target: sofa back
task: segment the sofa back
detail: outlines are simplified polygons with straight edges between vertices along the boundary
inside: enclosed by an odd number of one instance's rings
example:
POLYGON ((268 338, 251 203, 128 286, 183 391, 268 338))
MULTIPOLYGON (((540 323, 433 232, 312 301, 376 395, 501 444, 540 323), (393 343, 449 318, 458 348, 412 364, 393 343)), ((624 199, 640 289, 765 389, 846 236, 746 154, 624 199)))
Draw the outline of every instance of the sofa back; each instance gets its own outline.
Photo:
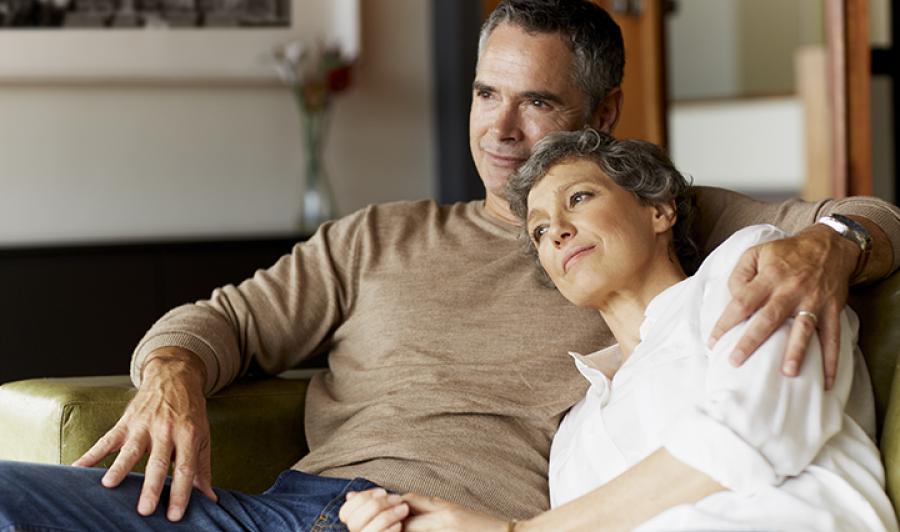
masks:
POLYGON ((900 351, 900 271, 880 282, 869 286, 854 289, 850 298, 850 304, 860 317, 859 345, 866 359, 873 384, 882 456, 886 470, 887 492, 900 516, 900 386, 892 386, 898 370, 898 355, 900 351))

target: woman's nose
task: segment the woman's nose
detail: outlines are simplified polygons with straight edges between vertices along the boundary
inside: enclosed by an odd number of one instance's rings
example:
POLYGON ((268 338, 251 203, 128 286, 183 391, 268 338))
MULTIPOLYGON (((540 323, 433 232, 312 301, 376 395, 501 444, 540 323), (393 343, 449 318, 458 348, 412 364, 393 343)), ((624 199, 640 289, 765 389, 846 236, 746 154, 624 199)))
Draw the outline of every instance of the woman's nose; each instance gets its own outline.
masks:
POLYGON ((556 247, 560 247, 575 235, 575 231, 574 227, 567 223, 556 223, 551 226, 551 237, 556 247))

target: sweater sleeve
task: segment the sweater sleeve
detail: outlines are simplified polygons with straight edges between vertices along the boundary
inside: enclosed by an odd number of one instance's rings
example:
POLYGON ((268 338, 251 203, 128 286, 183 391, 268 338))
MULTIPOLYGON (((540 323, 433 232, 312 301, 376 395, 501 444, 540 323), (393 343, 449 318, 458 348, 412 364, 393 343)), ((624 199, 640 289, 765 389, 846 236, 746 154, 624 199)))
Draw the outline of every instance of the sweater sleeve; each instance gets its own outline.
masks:
POLYGON ((131 377, 136 386, 140 386, 140 369, 145 358, 155 349, 168 346, 182 347, 198 355, 206 367, 207 375, 204 393, 211 394, 225 386, 244 373, 254 360, 264 372, 274 374, 289 368, 326 347, 332 332, 343 320, 352 303, 354 293, 360 225, 365 210, 337 221, 325 223, 308 241, 295 245, 291 253, 282 257, 270 268, 258 271, 250 278, 237 285, 228 285, 215 289, 209 299, 180 306, 168 312, 153 325, 138 344, 132 356, 131 377))
MULTIPOLYGON (((707 354, 709 358, 704 399, 671 424, 663 436, 663 445, 677 459, 705 473, 733 491, 752 494, 764 486, 780 484, 786 477, 797 475, 811 463, 828 440, 842 428, 844 407, 849 395, 853 374, 853 352, 858 324, 852 311, 845 310, 841 316, 841 340, 838 372, 833 390, 825 391, 820 344, 816 335, 810 343, 800 375, 794 378, 783 377, 780 370, 793 319, 783 325, 740 367, 733 367, 727 357, 747 327, 747 320, 730 331, 707 354)), ((706 338, 729 298, 727 279, 740 254, 749 246, 784 234, 773 227, 747 229, 738 233, 711 256, 697 274, 705 277, 700 319, 701 338, 706 338)))
POLYGON ((865 217, 880 227, 890 239, 893 254, 892 273, 900 266, 900 209, 880 199, 869 197, 854 197, 810 202, 794 199, 781 202, 765 202, 756 200, 732 191, 711 187, 696 187, 697 218, 694 224, 693 236, 705 256, 741 228, 757 224, 772 224, 790 233, 795 233, 814 223, 822 216, 833 214, 855 215, 865 217))

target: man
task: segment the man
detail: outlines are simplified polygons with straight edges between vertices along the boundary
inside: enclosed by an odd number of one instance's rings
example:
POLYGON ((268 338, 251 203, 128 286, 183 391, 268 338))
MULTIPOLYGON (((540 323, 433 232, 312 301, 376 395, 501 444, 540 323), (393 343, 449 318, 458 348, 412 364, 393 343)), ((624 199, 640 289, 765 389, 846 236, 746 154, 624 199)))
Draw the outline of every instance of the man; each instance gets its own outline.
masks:
MULTIPOLYGON (((547 506, 547 458, 550 440, 564 411, 584 394, 584 384, 565 350, 592 351, 612 341, 608 330, 597 314, 576 308, 539 282, 518 241, 519 230, 502 194, 502 185, 539 139, 552 131, 590 126, 609 131, 615 124, 621 104, 622 40, 618 29, 605 12, 588 2, 515 0, 502 2, 484 28, 473 92, 470 132, 472 154, 487 191, 485 201, 445 206, 424 202, 373 206, 327 225, 269 269, 238 285, 217 289, 209 300, 174 309, 153 326, 136 349, 131 372, 139 391, 118 424, 75 464, 86 466, 119 449, 119 456, 102 480, 104 487, 123 486, 96 497, 98 470, 0 463, 0 508, 0 523, 68 527, 85 505, 101 516, 112 512, 136 526, 163 527, 167 518, 194 526, 230 529, 340 527, 336 514, 346 491, 377 485, 436 496, 496 515, 514 518, 530 516, 547 506), (252 497, 211 489, 205 395, 225 386, 254 363, 273 374, 323 350, 329 352, 329 371, 314 378, 308 391, 306 425, 310 453, 292 471, 283 473, 267 496, 252 497), (145 477, 127 474, 143 455, 150 454, 145 477), (64 504, 44 485, 53 483, 67 490, 64 504), (13 485, 21 505, 2 509, 10 496, 13 485), (164 489, 169 466, 174 466, 170 489, 164 489)), ((767 205, 721 190, 702 190, 696 239, 707 251, 743 225, 768 221, 799 232, 794 238, 754 250, 744 258, 742 274, 734 278, 735 300, 723 317, 715 337, 762 306, 734 358, 737 363, 777 326, 799 310, 784 372, 794 374, 818 319, 832 375, 837 309, 842 308, 849 283, 881 278, 894 269, 893 242, 900 244, 900 215, 888 205, 872 200, 767 205), (872 237, 871 253, 814 220, 837 210, 853 216, 872 237)))

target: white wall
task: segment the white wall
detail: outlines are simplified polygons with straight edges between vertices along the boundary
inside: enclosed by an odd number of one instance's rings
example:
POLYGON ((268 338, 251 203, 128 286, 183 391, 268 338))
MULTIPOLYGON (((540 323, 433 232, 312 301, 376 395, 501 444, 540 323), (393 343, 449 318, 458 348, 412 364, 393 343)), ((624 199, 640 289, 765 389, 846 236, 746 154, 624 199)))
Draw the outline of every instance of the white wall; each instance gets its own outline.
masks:
POLYGON ((669 93, 673 100, 688 100, 756 95, 790 94, 794 89, 794 72, 793 53, 800 46, 824 43, 823 0, 679 0, 676 12, 666 19, 669 93))
POLYGON ((694 179, 694 184, 718 186, 758 196, 797 196, 802 189, 805 170, 802 102, 794 97, 738 100, 721 100, 704 103, 675 103, 669 108, 670 154, 677 167, 694 179))
MULTIPOLYGON (((0 86, 0 245, 46 242, 124 240, 291 232, 298 218, 304 158, 296 107, 288 91, 280 87, 130 87, 0 86)), ((433 165, 429 4, 421 0, 367 0, 363 1, 362 60, 353 88, 338 99, 326 154, 340 213, 347 213, 373 202, 430 197, 435 189, 433 165)))

